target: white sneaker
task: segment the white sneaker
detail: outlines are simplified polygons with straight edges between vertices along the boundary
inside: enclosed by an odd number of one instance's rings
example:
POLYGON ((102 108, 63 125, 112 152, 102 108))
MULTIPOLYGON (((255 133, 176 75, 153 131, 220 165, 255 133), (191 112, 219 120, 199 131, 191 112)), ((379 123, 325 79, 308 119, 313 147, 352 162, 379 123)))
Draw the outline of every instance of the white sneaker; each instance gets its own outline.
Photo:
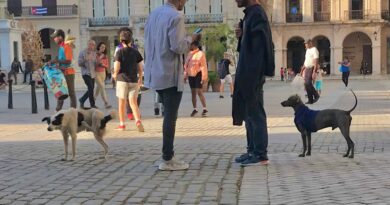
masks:
POLYGON ((163 160, 163 161, 159 166, 159 170, 166 171, 170 171, 185 170, 189 168, 189 164, 183 161, 178 160, 173 157, 171 160, 167 161, 163 160))

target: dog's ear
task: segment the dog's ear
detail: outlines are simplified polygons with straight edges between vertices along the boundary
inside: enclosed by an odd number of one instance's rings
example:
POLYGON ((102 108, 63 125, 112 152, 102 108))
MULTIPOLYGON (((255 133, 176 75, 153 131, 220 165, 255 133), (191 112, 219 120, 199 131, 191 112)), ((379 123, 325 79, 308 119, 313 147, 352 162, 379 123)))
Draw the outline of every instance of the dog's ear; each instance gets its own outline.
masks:
POLYGON ((42 122, 46 121, 48 123, 46 124, 50 124, 50 120, 51 122, 50 117, 46 117, 42 119, 42 122))
POLYGON ((55 119, 52 123, 54 125, 61 125, 64 114, 62 113, 61 113, 57 115, 56 114, 55 119))
POLYGON ((82 113, 78 112, 77 120, 78 122, 78 126, 81 126, 83 124, 80 122, 84 121, 84 115, 82 113))

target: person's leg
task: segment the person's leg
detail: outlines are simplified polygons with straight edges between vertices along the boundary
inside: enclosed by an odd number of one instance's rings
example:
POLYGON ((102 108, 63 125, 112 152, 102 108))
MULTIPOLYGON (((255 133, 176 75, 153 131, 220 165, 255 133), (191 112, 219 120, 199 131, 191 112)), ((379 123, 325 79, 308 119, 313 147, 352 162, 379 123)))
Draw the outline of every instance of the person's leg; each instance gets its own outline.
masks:
POLYGON ((116 95, 118 99, 118 115, 120 124, 119 125, 117 129, 120 130, 124 130, 125 128, 124 121, 125 123, 125 118, 126 112, 125 114, 126 108, 126 103, 128 96, 128 87, 127 83, 120 81, 116 82, 117 86, 116 87, 116 95))
POLYGON ((24 75, 23 79, 23 83, 27 83, 26 82, 27 78, 26 80, 28 73, 29 72, 25 71, 23 77, 24 75))
POLYGON ((192 88, 191 89, 191 96, 193 108, 195 111, 197 108, 197 104, 196 93, 196 89, 192 88))
POLYGON ((163 131, 163 146, 162 151, 163 153, 162 158, 166 161, 171 160, 174 155, 174 140, 176 124, 178 113, 179 108, 182 96, 182 92, 178 92, 176 87, 166 89, 162 90, 157 90, 162 99, 162 103, 164 107, 163 131))
POLYGON ((262 86, 257 94, 260 95, 256 98, 258 99, 251 102, 247 102, 246 105, 247 118, 245 122, 249 124, 248 128, 250 129, 250 133, 249 137, 252 142, 253 146, 253 155, 261 161, 268 160, 267 152, 268 142, 268 136, 267 127, 266 114, 264 108, 263 91, 262 86))
POLYGON ((201 88, 197 88, 199 89, 195 89, 197 94, 198 95, 200 100, 204 110, 205 108, 206 110, 206 101, 205 97, 201 88))
POLYGON ((347 73, 346 71, 346 75, 345 84, 347 88, 348 84, 348 83, 350 72, 349 70, 347 73))
POLYGON ((87 75, 82 75, 83 80, 88 89, 82 96, 79 100, 80 104, 80 108, 81 106, 83 109, 85 101, 88 99, 89 94, 88 90, 89 92, 88 84, 89 76, 87 75))
POLYGON ((225 80, 223 79, 219 80, 221 81, 220 90, 220 96, 223 96, 224 90, 224 84, 225 80))
POLYGON ((126 101, 128 100, 124 99, 118 98, 118 112, 120 125, 124 125, 125 119, 125 111, 126 101))
POLYGON ((69 74, 71 75, 65 75, 65 79, 68 87, 68 91, 70 102, 70 107, 75 108, 77 108, 77 100, 75 90, 75 75, 73 74, 69 74))
POLYGON ((136 121, 140 120, 140 113, 137 101, 138 97, 139 88, 138 85, 134 84, 131 84, 129 94, 129 98, 128 98, 131 109, 133 113, 133 115, 136 121))
MULTIPOLYGON (((96 88, 94 94, 94 98, 97 99, 97 97, 101 94, 102 84, 103 81, 101 73, 103 72, 96 72, 95 83, 96 81, 96 88)), ((103 100, 104 102, 104 99, 103 100)))
POLYGON ((90 78, 90 81, 88 89, 89 94, 88 94, 89 96, 89 100, 91 108, 92 107, 96 107, 95 103, 94 94, 95 81, 94 78, 90 78))
POLYGON ((346 72, 342 72, 342 81, 346 87, 346 79, 345 81, 346 77, 346 72))

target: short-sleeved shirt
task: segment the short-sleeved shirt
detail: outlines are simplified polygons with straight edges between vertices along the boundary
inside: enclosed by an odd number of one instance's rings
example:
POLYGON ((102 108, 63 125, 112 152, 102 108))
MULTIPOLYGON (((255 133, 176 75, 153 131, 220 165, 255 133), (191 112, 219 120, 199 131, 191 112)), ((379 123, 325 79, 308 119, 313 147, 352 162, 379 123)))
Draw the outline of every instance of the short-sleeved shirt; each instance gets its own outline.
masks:
POLYGON ((304 65, 307 69, 308 68, 316 66, 314 64, 314 59, 318 59, 319 57, 319 52, 316 47, 313 47, 306 50, 304 65))
MULTIPOLYGON (((58 60, 67 60, 72 61, 73 57, 73 53, 72 48, 69 44, 64 44, 64 43, 60 45, 58 53, 58 60)), ((65 75, 75 74, 75 72, 74 68, 71 67, 71 63, 69 64, 60 64, 60 67, 65 71, 63 71, 65 75)))
POLYGON ((121 81, 130 83, 134 83, 138 82, 138 75, 137 77, 138 71, 138 63, 142 62, 143 58, 139 52, 135 49, 130 47, 126 47, 117 51, 116 55, 115 56, 115 61, 121 62, 120 63, 120 69, 117 78, 118 81, 121 81))

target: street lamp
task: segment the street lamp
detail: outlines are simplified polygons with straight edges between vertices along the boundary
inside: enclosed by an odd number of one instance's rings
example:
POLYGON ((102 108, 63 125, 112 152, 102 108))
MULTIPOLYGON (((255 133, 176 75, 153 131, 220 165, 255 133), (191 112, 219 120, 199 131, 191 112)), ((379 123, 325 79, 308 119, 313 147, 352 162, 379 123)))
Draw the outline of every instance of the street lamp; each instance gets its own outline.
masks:
POLYGON ((374 35, 374 39, 377 40, 377 35, 378 33, 376 31, 372 34, 374 35))

